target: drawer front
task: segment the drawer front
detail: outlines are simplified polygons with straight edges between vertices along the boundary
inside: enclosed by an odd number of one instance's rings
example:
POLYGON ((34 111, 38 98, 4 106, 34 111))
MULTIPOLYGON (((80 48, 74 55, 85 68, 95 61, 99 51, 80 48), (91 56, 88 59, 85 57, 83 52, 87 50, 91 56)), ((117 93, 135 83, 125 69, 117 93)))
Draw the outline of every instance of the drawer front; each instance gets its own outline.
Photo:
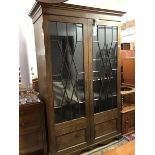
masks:
POLYGON ((129 113, 128 112, 127 119, 127 131, 130 132, 134 130, 135 126, 135 113, 133 112, 129 113))
POLYGON ((35 112, 34 113, 27 116, 19 117, 19 123, 21 124, 25 122, 26 124, 29 123, 27 124, 32 124, 33 121, 36 125, 36 122, 38 124, 39 122, 39 125, 42 121, 43 117, 43 111, 37 112, 39 111, 35 112))
POLYGON ((19 128, 20 134, 24 134, 22 133, 25 132, 31 129, 38 128, 40 128, 43 124, 43 116, 44 118, 43 113, 44 115, 43 111, 42 107, 43 109, 43 107, 39 105, 34 105, 36 106, 26 106, 22 108, 20 108, 19 115, 19 128))
POLYGON ((20 106, 19 113, 19 117, 22 118, 29 117, 30 115, 32 116, 35 115, 33 116, 40 114, 41 112, 42 110, 43 112, 43 106, 41 105, 36 105, 28 106, 29 105, 21 107, 20 106))
POLYGON ((130 111, 132 112, 124 113, 122 115, 122 133, 125 134, 129 132, 130 132, 134 131, 135 127, 135 112, 134 111, 130 111))
POLYGON ((43 147, 43 140, 42 131, 40 130, 36 130, 38 131, 31 132, 31 133, 19 136, 19 151, 22 152, 26 152, 24 153, 28 152, 32 152, 38 149, 44 148, 43 147))
POLYGON ((19 130, 20 134, 24 134, 23 133, 32 129, 41 128, 42 124, 40 120, 36 121, 33 121, 29 120, 27 121, 20 121, 19 126, 19 130))

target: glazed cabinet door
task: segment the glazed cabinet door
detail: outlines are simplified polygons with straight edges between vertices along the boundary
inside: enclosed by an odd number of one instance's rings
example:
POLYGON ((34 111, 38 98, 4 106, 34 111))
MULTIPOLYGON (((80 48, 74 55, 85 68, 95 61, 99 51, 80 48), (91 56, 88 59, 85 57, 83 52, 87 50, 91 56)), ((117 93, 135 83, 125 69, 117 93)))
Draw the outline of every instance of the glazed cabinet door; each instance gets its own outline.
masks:
POLYGON ((120 87, 119 89, 120 83, 120 71, 119 48, 120 44, 119 33, 120 30, 118 22, 99 20, 97 21, 89 20, 89 35, 91 39, 89 47, 91 52, 92 51, 89 57, 90 65, 89 69, 90 83, 90 87, 91 93, 90 97, 91 117, 92 115, 91 131, 92 135, 91 140, 97 142, 108 138, 117 135, 120 131, 120 87))
MULTIPOLYGON (((48 28, 46 31, 49 44, 47 51, 48 51, 47 56, 49 68, 51 73, 51 80, 51 93, 52 99, 50 111, 52 118, 54 123, 52 132, 54 132, 53 136, 56 142, 55 146, 57 154, 67 154, 67 152, 73 152, 77 150, 82 147, 87 146, 90 139, 89 109, 89 101, 88 78, 88 61, 87 28, 87 20, 81 18, 77 18, 58 16, 45 16, 46 22, 44 23, 48 28)), ((51 124, 52 127, 52 121, 51 124)))

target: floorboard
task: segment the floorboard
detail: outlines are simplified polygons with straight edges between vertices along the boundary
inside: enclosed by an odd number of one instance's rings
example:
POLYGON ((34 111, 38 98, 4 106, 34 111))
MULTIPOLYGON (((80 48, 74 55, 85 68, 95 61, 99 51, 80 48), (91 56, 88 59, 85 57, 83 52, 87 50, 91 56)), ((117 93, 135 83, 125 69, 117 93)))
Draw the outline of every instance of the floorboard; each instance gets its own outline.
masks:
MULTIPOLYGON (((104 154, 105 155, 135 155, 135 140, 131 141, 116 148, 109 151, 103 153, 102 155, 104 154)), ((93 155, 99 155, 97 153, 93 155)))

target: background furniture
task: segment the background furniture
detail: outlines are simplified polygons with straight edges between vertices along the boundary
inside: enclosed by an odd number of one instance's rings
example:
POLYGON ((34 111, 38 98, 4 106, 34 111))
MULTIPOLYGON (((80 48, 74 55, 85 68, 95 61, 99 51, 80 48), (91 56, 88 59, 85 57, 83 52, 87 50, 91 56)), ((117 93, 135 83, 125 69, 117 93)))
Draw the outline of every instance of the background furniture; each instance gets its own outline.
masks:
POLYGON ((34 90, 38 92, 39 92, 38 79, 39 78, 34 78, 36 79, 32 79, 32 85, 34 90))
POLYGON ((121 43, 121 50, 130 50, 130 43, 121 43))
POLYGON ((44 111, 44 107, 43 103, 27 103, 25 104, 20 104, 19 109, 19 154, 22 155, 31 155, 36 153, 38 155, 47 155, 47 146, 46 139, 45 124, 44 111))
MULTIPOLYGON (((123 45, 122 43, 121 57, 121 61, 122 75, 121 73, 122 89, 121 93, 122 101, 122 112, 121 110, 122 118, 122 133, 124 134, 128 134, 134 132, 135 132, 135 93, 134 89, 135 85, 135 52, 134 43, 124 43, 123 45), (123 91, 123 89, 125 90, 127 91, 123 91), (131 91, 130 89, 131 87, 131 91)), ((131 24, 128 25, 134 26, 134 21, 132 21, 131 24)))
POLYGON ((123 75, 124 83, 128 84, 135 85, 135 58, 133 57, 127 57, 129 58, 124 58, 123 61, 123 75))
POLYGON ((75 154, 79 155, 81 151, 91 148, 99 144, 103 144, 121 135, 121 107, 120 86, 121 84, 120 75, 120 18, 124 12, 78 6, 67 4, 47 4, 37 2, 30 13, 34 26, 36 50, 37 59, 39 91, 42 98, 46 104, 48 130, 49 152, 53 155, 75 154))
POLYGON ((128 134, 136 132, 135 131, 135 108, 131 109, 129 111, 129 109, 125 111, 124 109, 122 112, 122 133, 124 134, 128 134))
POLYGON ((121 73, 122 71, 121 76, 121 83, 125 83, 133 85, 135 85, 135 51, 133 50, 121 50, 121 73))
POLYGON ((133 85, 123 84, 121 88, 121 92, 122 104, 122 112, 121 110, 122 118, 122 133, 125 134, 129 134, 134 132, 135 130, 135 89, 133 85))

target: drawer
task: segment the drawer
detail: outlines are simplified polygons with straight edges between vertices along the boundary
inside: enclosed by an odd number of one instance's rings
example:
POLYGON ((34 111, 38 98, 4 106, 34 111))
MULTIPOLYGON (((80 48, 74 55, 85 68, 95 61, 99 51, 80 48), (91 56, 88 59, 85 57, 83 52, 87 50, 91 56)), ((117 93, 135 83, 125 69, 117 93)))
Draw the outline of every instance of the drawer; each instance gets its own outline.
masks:
POLYGON ((124 134, 134 131, 135 125, 135 111, 129 111, 131 112, 123 113, 122 116, 122 133, 124 134))
POLYGON ((39 105, 34 105, 36 106, 25 106, 24 108, 20 108, 19 113, 19 120, 20 124, 24 122, 28 122, 28 123, 32 121, 32 122, 36 121, 37 122, 41 122, 41 121, 44 116, 43 117, 44 111, 43 106, 39 105))
POLYGON ((19 130, 20 134, 22 134, 27 131, 38 128, 41 128, 43 124, 41 121, 42 120, 35 121, 29 120, 27 121, 20 121, 19 124, 19 130))
POLYGON ((43 106, 40 104, 35 104, 37 105, 32 105, 20 106, 19 112, 19 116, 20 118, 25 117, 32 115, 34 115, 39 114, 42 110, 43 112, 43 106))
POLYGON ((46 142, 45 126, 44 109, 44 104, 42 103, 32 103, 28 104, 24 104, 19 106, 19 153, 20 155, 31 154, 34 152, 36 153, 37 151, 47 149, 45 148, 46 142))
POLYGON ((43 109, 44 110, 42 105, 40 104, 36 104, 32 105, 27 105, 20 107, 19 114, 19 128, 20 134, 22 134, 28 131, 29 130, 39 128, 42 126, 43 126, 44 118, 44 113, 43 109))
POLYGON ((21 135, 19 137, 19 149, 20 153, 26 153, 35 151, 40 149, 43 148, 43 137, 42 132, 41 130, 37 130, 35 131, 27 134, 21 135))
POLYGON ((19 121, 20 123, 25 122, 42 122, 42 120, 44 116, 43 115, 43 111, 34 111, 34 113, 29 115, 19 117, 19 121))

